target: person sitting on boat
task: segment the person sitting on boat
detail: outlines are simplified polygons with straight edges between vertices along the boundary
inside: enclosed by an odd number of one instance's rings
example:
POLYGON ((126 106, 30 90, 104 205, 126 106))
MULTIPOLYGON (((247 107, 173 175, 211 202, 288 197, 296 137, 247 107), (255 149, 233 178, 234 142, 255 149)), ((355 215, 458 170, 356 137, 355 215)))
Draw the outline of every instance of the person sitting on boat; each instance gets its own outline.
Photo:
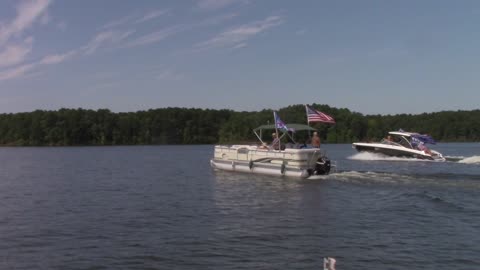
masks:
POLYGON ((320 137, 319 137, 317 132, 314 132, 313 135, 311 143, 313 148, 320 148, 321 140, 320 142, 320 137))
POLYGON ((262 149, 268 149, 268 145, 265 143, 263 143, 257 148, 262 149))
POLYGON ((298 145, 293 138, 293 131, 289 131, 288 130, 286 139, 287 141, 285 145, 285 148, 298 148, 297 145, 298 145))
POLYGON ((426 146, 423 142, 419 142, 417 146, 418 149, 425 152, 425 153, 430 155, 432 154, 429 148, 427 147, 426 146))
POLYGON ((281 150, 281 143, 279 138, 278 138, 276 133, 272 133, 272 139, 273 137, 272 146, 271 144, 272 149, 277 150, 281 150))
POLYGON ((394 144, 394 142, 391 136, 392 135, 389 135, 385 138, 384 138, 382 142, 386 144, 394 144))
POLYGON ((298 144, 298 148, 301 149, 308 148, 307 143, 304 141, 298 144))

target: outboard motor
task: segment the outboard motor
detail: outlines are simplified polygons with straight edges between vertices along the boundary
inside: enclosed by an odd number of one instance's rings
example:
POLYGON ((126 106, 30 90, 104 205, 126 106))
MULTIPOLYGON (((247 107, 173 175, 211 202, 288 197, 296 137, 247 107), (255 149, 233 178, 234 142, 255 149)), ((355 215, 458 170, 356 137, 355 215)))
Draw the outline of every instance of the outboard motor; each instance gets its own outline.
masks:
POLYGON ((316 175, 325 175, 329 174, 331 167, 331 161, 327 157, 323 156, 317 160, 314 173, 316 175))

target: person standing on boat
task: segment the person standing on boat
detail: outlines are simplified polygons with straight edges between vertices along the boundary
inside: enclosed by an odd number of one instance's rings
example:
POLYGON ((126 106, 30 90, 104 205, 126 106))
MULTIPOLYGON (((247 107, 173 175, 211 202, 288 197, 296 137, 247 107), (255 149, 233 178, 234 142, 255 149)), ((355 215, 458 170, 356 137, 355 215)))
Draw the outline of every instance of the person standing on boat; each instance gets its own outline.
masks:
POLYGON ((320 142, 320 137, 319 137, 317 132, 314 132, 313 135, 311 143, 313 148, 320 148, 321 140, 320 142))
POLYGON ((278 138, 276 133, 272 133, 272 137, 273 139, 272 144, 272 148, 276 150, 280 150, 281 148, 280 139, 278 138))

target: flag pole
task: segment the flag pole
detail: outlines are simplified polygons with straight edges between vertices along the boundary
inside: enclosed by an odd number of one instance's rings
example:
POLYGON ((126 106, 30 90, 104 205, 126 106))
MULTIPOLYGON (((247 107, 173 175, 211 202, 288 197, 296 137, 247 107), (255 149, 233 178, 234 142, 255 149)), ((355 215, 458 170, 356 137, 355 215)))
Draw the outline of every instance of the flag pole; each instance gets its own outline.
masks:
POLYGON ((307 125, 309 126, 308 111, 308 107, 307 106, 309 105, 305 104, 305 107, 307 119, 307 125))
POLYGON ((276 139, 279 146, 278 149, 280 150, 279 134, 277 124, 278 113, 277 115, 276 111, 273 111, 274 116, 274 120, 275 132, 276 135, 272 142, 272 146, 275 151, 275 141, 276 139))
MULTIPOLYGON (((308 107, 307 106, 309 105, 305 104, 305 107, 307 119, 307 124, 310 128, 309 124, 308 113, 308 107)), ((308 132, 309 138, 311 138, 311 132, 309 129, 308 132)))

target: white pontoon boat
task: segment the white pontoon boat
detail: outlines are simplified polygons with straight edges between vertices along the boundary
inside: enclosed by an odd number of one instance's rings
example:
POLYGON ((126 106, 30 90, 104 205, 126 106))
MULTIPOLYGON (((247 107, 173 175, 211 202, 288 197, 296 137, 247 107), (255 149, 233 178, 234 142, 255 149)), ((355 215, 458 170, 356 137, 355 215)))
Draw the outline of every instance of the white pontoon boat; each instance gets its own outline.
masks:
MULTIPOLYGON (((266 147, 262 139, 262 131, 275 129, 275 125, 264 125, 255 129, 254 133, 260 141, 262 145, 215 145, 214 158, 210 160, 211 166, 215 169, 230 171, 279 176, 295 177, 300 178, 315 178, 315 176, 329 174, 332 165, 325 152, 318 148, 314 148, 303 145, 297 143, 290 137, 292 143, 280 148, 282 150, 276 150, 271 147, 266 147)), ((310 131, 316 130, 309 126, 300 124, 287 124, 290 130, 299 131, 303 130, 310 131)), ((282 131, 281 139, 285 136, 290 136, 291 132, 282 131)))

